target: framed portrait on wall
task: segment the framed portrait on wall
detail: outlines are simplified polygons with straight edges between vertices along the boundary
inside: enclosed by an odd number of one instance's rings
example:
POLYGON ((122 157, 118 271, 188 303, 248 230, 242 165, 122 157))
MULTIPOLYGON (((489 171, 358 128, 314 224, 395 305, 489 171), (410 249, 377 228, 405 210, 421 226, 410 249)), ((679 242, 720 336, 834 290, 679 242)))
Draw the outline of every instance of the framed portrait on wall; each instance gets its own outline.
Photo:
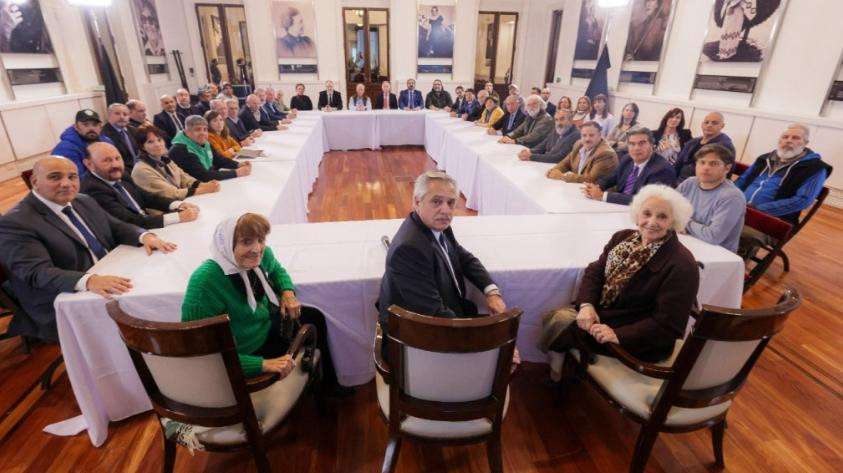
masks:
POLYGON ((453 58, 454 38, 454 27, 455 9, 453 5, 439 5, 419 4, 417 8, 418 26, 418 58, 453 58))
POLYGON ((601 44, 606 21, 606 12, 602 9, 598 7, 596 0, 583 0, 580 15, 574 56, 574 60, 596 60, 601 44))
POLYGON ((136 29, 139 35, 142 49, 145 56, 165 56, 165 49, 162 36, 156 7, 153 0, 132 0, 135 13, 136 25, 136 29))
POLYGON ((625 61, 659 61, 671 16, 673 0, 633 0, 630 23, 624 57, 625 61))
POLYGON ((43 20, 38 0, 23 2, 12 0, 0 0, 0 53, 52 54, 53 50, 48 33, 43 20))
POLYGON ((278 59, 287 58, 316 58, 315 27, 315 14, 312 2, 304 1, 276 1, 272 2, 271 11, 276 39, 276 50, 278 59))
POLYGON ((742 63, 761 63, 768 54, 776 26, 784 9, 783 0, 715 0, 713 12, 709 21, 708 30, 700 59, 702 63, 717 63, 721 62, 742 63))

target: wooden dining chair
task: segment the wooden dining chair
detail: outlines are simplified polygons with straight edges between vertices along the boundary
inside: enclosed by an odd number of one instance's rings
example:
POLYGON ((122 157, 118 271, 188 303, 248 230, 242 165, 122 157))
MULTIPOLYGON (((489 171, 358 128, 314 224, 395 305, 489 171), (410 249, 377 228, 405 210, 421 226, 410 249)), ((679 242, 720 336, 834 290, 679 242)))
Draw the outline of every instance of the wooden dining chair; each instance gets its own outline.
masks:
POLYGON ((382 473, 392 473, 396 468, 402 440, 407 439, 444 445, 455 445, 486 442, 489 467, 493 473, 502 473, 501 442, 501 424, 507 412, 512 360, 522 311, 515 307, 501 314, 472 318, 443 318, 417 314, 393 305, 389 307, 389 329, 386 342, 386 360, 382 355, 382 337, 377 337, 374 350, 376 369, 377 401, 388 424, 389 439, 382 468, 382 473))
POLYGON ((109 315, 116 323, 159 420, 164 439, 164 473, 173 472, 177 443, 190 449, 223 452, 246 448, 251 450, 259 473, 269 473, 271 469, 266 454, 266 439, 281 427, 282 423, 299 399, 312 379, 311 374, 318 371, 318 352, 315 348, 315 332, 312 325, 304 325, 297 334, 288 352, 297 362, 296 369, 281 380, 278 373, 269 373, 248 379, 244 378, 227 314, 190 322, 155 322, 136 318, 124 312, 117 301, 111 301, 106 306, 109 315))
POLYGON ((693 313, 697 321, 686 340, 677 342, 674 354, 664 362, 656 364, 641 361, 616 344, 606 344, 613 356, 595 355, 581 356, 580 350, 572 349, 566 357, 564 373, 573 371, 590 382, 603 397, 622 414, 641 425, 629 471, 633 473, 643 472, 659 432, 679 433, 710 427, 716 467, 724 469, 723 441, 728 410, 771 338, 782 330, 788 317, 802 302, 796 289, 786 289, 775 306, 761 309, 741 310, 704 305, 701 311, 693 313))
POLYGON ((762 244, 763 257, 753 253, 746 261, 747 268, 745 274, 743 293, 746 292, 755 285, 768 269, 776 257, 780 255, 784 246, 791 237, 793 226, 789 223, 753 208, 747 206, 745 216, 744 225, 772 238, 776 244, 762 244))

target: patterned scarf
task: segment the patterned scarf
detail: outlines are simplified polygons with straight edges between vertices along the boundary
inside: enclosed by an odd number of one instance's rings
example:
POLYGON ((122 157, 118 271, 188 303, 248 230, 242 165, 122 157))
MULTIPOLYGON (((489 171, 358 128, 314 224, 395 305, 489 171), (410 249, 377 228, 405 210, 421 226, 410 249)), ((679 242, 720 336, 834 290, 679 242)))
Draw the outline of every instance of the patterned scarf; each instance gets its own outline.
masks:
POLYGON ((634 275, 648 263, 668 238, 670 234, 660 240, 643 246, 640 232, 635 232, 609 251, 605 271, 605 282, 603 286, 600 303, 600 307, 609 307, 615 302, 620 293, 634 275))

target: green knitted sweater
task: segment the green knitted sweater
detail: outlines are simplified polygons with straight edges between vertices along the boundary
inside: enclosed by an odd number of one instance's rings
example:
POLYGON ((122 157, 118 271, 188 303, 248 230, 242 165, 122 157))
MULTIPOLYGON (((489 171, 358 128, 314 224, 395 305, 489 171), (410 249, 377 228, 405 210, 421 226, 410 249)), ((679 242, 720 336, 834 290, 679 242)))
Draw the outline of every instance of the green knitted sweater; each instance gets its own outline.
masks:
MULTIPOLYGON (((191 276, 182 306, 182 321, 200 320, 222 314, 228 314, 232 333, 236 343, 244 376, 251 377, 261 373, 263 358, 250 355, 261 347, 265 341, 271 325, 268 300, 265 294, 257 303, 257 308, 253 312, 246 301, 246 295, 236 288, 215 261, 208 259, 197 268, 191 276)), ((281 291, 294 290, 294 286, 287 272, 275 258, 270 248, 266 247, 260 266, 268 277, 271 285, 281 291)))

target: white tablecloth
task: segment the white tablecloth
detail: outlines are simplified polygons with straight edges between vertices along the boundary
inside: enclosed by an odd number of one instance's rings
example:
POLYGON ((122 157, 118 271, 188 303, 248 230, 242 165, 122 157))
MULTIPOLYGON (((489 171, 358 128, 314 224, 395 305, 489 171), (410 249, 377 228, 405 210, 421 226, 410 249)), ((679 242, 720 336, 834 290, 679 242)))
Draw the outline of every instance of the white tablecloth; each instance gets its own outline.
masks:
MULTIPOLYGON (((533 173, 540 175, 547 166, 520 162, 515 157, 517 146, 499 144, 480 130, 437 112, 320 112, 302 114, 287 131, 266 133, 255 145, 269 156, 254 160, 252 175, 223 182, 221 192, 190 198, 202 208, 199 220, 162 229, 156 233, 180 246, 176 253, 147 256, 140 248, 118 247, 91 269, 94 273, 130 276, 135 287, 120 298, 122 308, 135 316, 160 321, 179 321, 180 307, 190 273, 207 257, 212 230, 222 218, 247 211, 269 214, 274 225, 268 242, 295 282, 300 299, 323 310, 328 321, 330 345, 342 384, 360 384, 373 377, 371 345, 377 313, 373 310, 386 257, 379 237, 394 234, 401 220, 305 224, 307 196, 318 173, 318 164, 325 150, 368 135, 371 146, 397 142, 406 127, 407 143, 423 140, 430 154, 461 183, 462 190, 489 213, 538 214, 456 218, 453 226, 459 241, 483 261, 502 290, 508 304, 524 308, 518 344, 525 360, 541 361, 535 345, 542 312, 569 303, 585 266, 597 257, 613 232, 630 225, 626 208, 582 199, 576 186, 531 177, 533 173), (390 117, 401 125, 385 125, 390 117), (342 129, 343 139, 333 136, 342 129)), ((104 444, 110 423, 147 410, 151 407, 114 324, 106 315, 103 298, 86 292, 58 296, 55 305, 59 334, 68 375, 83 417, 76 425, 85 425, 94 446, 104 444)), ((682 240, 705 266, 699 300, 732 308, 740 306, 743 271, 742 260, 728 251, 682 236, 682 240)), ((478 291, 472 295, 482 302, 478 291)))

